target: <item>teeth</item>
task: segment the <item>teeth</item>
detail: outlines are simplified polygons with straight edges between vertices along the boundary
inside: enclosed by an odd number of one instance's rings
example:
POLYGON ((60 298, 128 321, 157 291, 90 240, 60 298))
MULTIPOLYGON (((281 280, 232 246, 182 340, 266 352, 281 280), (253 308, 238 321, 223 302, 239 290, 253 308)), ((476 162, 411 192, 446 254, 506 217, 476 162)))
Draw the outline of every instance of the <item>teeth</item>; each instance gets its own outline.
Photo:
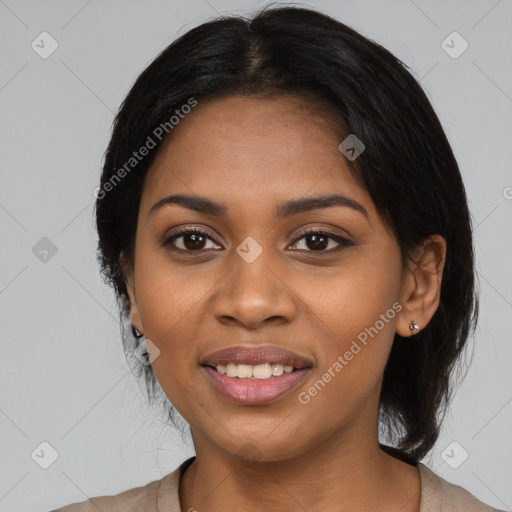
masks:
POLYGON ((240 378, 249 378, 253 376, 253 368, 251 365, 239 364, 237 370, 237 376, 240 378))
POLYGON ((274 364, 272 367, 272 375, 277 376, 279 376, 283 374, 283 365, 279 364, 274 364))
POLYGON ((252 376, 258 379, 266 379, 271 377, 272 375, 272 369, 270 364, 268 363, 264 363, 266 364, 262 364, 252 367, 252 376))
POLYGON ((293 371, 294 367, 290 365, 274 364, 267 363, 255 365, 229 363, 226 365, 221 365, 221 364, 214 366, 219 373, 227 375, 229 377, 235 377, 247 379, 248 378, 259 379, 261 380, 270 378, 274 376, 279 376, 285 373, 290 373, 293 371))
POLYGON ((238 365, 229 363, 226 367, 226 375, 229 377, 237 377, 237 371, 238 365))

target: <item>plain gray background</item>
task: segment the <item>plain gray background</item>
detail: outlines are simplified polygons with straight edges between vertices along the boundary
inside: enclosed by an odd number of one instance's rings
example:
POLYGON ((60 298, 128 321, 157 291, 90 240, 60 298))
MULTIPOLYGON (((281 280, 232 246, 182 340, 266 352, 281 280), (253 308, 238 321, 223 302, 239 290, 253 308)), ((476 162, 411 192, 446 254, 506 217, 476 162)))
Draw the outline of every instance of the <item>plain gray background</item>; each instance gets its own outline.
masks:
MULTIPOLYGON (((113 116, 136 77, 165 46, 192 27, 219 14, 249 13, 268 2, 224 0, 153 1, 28 1, 0 0, 0 129, 1 151, 0 222, 2 230, 2 264, 0 270, 0 303, 2 338, 0 364, 0 511, 45 511, 92 496, 115 493, 163 477, 194 452, 190 442, 184 445, 172 428, 146 409, 142 396, 123 359, 113 292, 101 282, 95 260, 96 238, 93 220, 94 197, 113 116), (45 30, 58 42, 58 49, 45 60, 30 45, 45 30), (56 247, 42 262, 39 251, 50 243, 56 247), (50 462, 52 450, 59 455, 46 470, 39 465, 50 462)), ((512 0, 435 1, 407 0, 313 1, 306 3, 342 21, 391 50, 409 66, 426 91, 449 137, 465 181, 474 220, 481 294, 481 314, 473 364, 447 416, 440 439, 425 463, 446 479, 463 486, 480 499, 503 510, 512 508, 512 379, 511 375, 512 259, 512 30, 512 0), (456 30, 470 46, 457 59, 447 53, 441 43, 456 30), (454 470, 452 460, 462 461, 467 451, 468 458, 454 470)), ((455 39, 454 50, 462 48, 462 39, 455 39)))

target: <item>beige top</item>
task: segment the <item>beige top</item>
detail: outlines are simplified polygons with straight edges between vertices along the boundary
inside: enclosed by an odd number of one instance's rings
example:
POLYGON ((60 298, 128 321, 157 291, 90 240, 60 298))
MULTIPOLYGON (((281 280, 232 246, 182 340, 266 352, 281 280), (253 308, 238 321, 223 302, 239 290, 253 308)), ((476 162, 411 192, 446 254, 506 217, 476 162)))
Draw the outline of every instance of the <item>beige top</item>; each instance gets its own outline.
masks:
MULTIPOLYGON (((181 510, 179 501, 178 490, 180 476, 193 461, 195 456, 183 462, 176 470, 159 480, 153 481, 145 485, 128 490, 114 496, 105 496, 95 497, 81 502, 68 505, 51 512, 186 512, 181 510)), ((419 512, 504 512, 486 505, 461 487, 450 483, 438 476, 422 463, 417 463, 421 479, 421 500, 419 512)))

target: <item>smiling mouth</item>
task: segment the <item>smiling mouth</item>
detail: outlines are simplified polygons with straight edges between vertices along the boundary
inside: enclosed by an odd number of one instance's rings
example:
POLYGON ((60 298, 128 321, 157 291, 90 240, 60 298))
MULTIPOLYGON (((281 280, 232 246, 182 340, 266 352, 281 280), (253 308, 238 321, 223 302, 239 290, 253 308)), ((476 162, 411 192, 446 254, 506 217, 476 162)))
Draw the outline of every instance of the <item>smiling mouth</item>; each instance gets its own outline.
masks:
POLYGON ((290 373, 299 370, 291 365, 285 365, 278 363, 266 363, 255 365, 246 364, 228 363, 229 364, 206 365, 221 374, 235 379, 258 380, 264 380, 290 373))
POLYGON ((223 397, 236 404, 248 406, 259 406, 275 402, 291 392, 303 383, 312 367, 295 368, 287 364, 287 371, 279 364, 264 364, 252 365, 227 363, 225 367, 226 373, 222 373, 224 365, 202 365, 208 379, 213 386, 223 397), (272 368, 278 375, 267 376, 272 368), (260 376, 259 378, 254 376, 253 372, 260 376), (249 377, 249 370, 253 374, 249 377), (228 376, 228 372, 234 376, 228 376))
POLYGON ((242 405, 251 406, 269 404, 278 400, 290 393, 304 382, 314 365, 314 361, 276 345, 265 344, 256 346, 232 346, 212 353, 203 357, 200 366, 205 373, 206 379, 220 395, 232 402, 242 405))

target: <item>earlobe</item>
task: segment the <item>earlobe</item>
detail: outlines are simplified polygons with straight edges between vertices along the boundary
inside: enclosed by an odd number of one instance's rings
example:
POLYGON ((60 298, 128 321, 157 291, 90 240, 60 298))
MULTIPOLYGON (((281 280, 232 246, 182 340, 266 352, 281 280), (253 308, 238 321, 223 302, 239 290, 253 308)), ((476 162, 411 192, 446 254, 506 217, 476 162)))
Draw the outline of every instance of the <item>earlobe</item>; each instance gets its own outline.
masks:
POLYGON ((441 235, 433 235, 420 243, 411 256, 407 273, 402 289, 402 309, 397 320, 396 333, 403 337, 409 337, 415 335, 427 326, 439 306, 443 271, 446 254, 446 241, 441 235))

